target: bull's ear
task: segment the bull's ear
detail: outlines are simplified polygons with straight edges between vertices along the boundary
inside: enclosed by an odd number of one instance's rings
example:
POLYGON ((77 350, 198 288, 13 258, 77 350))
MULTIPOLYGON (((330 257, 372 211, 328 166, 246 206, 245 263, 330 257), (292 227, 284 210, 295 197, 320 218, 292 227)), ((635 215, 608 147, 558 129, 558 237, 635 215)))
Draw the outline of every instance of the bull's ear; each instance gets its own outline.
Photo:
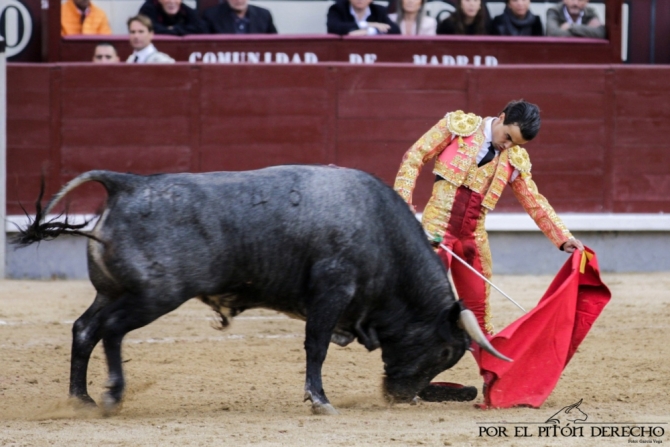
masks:
POLYGON ((454 302, 452 305, 442 310, 437 320, 437 326, 438 333, 446 342, 452 342, 453 339, 452 330, 457 324, 460 317, 461 307, 460 302, 454 302))

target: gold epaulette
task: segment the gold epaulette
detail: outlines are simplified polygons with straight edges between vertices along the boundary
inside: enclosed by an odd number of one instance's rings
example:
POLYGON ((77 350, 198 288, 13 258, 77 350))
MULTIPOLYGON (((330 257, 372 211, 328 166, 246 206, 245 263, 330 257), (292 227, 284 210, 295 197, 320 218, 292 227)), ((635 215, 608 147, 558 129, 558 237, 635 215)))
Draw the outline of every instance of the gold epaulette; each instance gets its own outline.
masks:
POLYGON ((446 115, 447 127, 451 133, 464 137, 474 134, 481 124, 483 118, 471 113, 467 113, 467 114, 460 110, 451 112, 446 115))
POLYGON ((517 146, 513 146, 508 150, 509 154, 509 160, 511 165, 515 168, 521 173, 522 177, 527 175, 530 173, 532 165, 530 161, 529 156, 527 152, 524 148, 517 146))

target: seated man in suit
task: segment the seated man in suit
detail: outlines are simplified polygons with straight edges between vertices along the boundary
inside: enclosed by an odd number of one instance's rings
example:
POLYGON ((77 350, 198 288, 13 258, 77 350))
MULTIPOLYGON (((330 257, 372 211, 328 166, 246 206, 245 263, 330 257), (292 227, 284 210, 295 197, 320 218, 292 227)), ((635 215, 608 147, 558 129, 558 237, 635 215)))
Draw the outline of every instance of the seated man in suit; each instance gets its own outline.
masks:
POLYGON ((327 17, 327 30, 329 34, 348 35, 367 35, 390 34, 400 34, 400 30, 397 24, 390 20, 387 14, 386 8, 372 3, 372 0, 336 0, 336 3, 332 5, 329 9, 327 17))
POLYGON ((195 10, 182 3, 182 0, 146 0, 138 12, 150 18, 153 24, 155 33, 181 36, 189 34, 202 34, 207 33, 207 27, 195 10))
POLYGON ((277 34, 277 30, 274 26, 272 16, 269 10, 248 4, 248 0, 225 0, 223 3, 206 9, 203 14, 203 18, 206 23, 210 33, 221 34, 277 34))
POLYGON ((151 19, 141 14, 139 14, 128 19, 127 23, 130 43, 134 51, 125 62, 130 63, 173 63, 176 61, 173 58, 166 54, 158 51, 152 43, 154 35, 153 25, 151 19))

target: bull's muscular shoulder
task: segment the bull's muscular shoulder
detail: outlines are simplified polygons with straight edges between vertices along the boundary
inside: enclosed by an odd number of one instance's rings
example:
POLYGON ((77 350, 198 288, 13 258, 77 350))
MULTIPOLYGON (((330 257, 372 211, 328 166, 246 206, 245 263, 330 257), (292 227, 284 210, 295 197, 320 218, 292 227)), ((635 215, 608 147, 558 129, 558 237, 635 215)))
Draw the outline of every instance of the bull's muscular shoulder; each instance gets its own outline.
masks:
POLYGON ((451 112, 445 116, 448 128, 451 133, 464 137, 474 134, 481 124, 482 122, 482 117, 476 115, 471 113, 466 113, 460 110, 451 112))
POLYGON ((526 150, 519 146, 514 146, 509 149, 509 156, 510 164, 515 168, 522 174, 526 174, 530 173, 532 165, 530 161, 529 156, 526 150))

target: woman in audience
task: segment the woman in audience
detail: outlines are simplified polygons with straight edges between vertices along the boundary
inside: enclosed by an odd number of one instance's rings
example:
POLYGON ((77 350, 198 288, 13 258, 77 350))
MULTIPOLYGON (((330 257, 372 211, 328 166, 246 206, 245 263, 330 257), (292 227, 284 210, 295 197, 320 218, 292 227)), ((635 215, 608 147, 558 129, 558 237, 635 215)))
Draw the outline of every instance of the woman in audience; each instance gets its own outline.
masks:
POLYGON ((456 6, 456 11, 438 25, 437 30, 438 35, 442 34, 477 35, 487 35, 492 33, 491 21, 486 9, 481 0, 459 0, 456 6))
POLYGON ((495 17, 493 21, 493 33, 497 35, 506 36, 540 36, 544 35, 541 19, 530 12, 530 0, 506 0, 506 6, 504 12, 500 15, 495 17))
POLYGON ((426 15, 424 10, 425 0, 398 0, 396 9, 399 13, 393 13, 388 15, 390 19, 398 24, 402 35, 436 35, 437 21, 433 18, 426 15))

